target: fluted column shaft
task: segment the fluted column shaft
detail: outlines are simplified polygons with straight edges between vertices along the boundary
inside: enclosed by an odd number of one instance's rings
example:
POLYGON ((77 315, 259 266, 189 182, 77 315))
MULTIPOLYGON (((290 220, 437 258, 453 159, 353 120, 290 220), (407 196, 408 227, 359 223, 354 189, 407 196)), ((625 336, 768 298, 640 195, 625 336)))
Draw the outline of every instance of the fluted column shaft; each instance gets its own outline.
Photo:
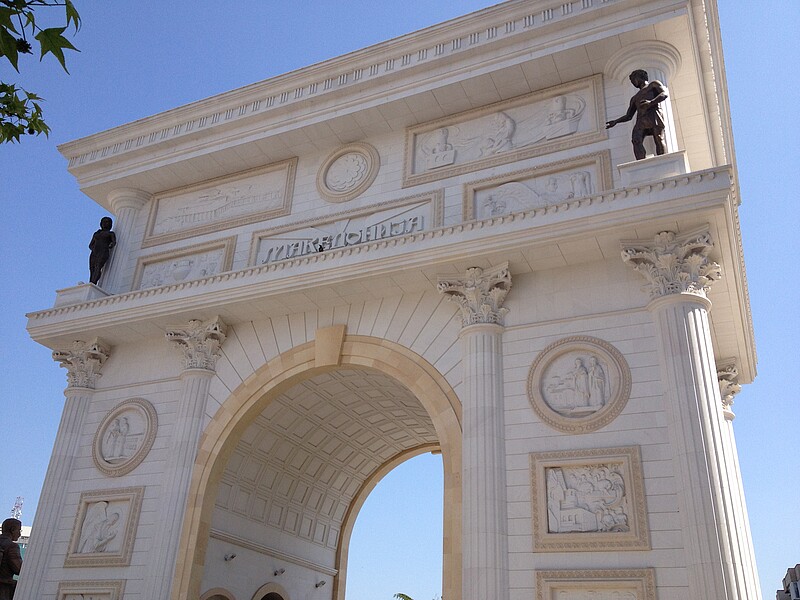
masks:
POLYGON ((191 477, 201 431, 210 382, 215 372, 205 369, 188 369, 182 373, 181 396, 173 432, 169 455, 164 471, 159 506, 161 512, 158 517, 158 526, 161 532, 156 532, 156 542, 153 549, 145 597, 152 600, 168 600, 173 579, 183 519, 187 501, 191 477))
POLYGON ((38 598, 42 596, 41 588, 46 579, 48 564, 58 532, 59 521, 65 506, 68 485, 80 445, 81 431, 94 391, 95 383, 100 376, 99 372, 108 355, 108 349, 98 340, 89 343, 77 342, 70 349, 53 352, 53 358, 68 370, 68 386, 64 392, 66 399, 39 501, 31 534, 31 539, 26 551, 21 574, 16 593, 16 598, 38 598))
POLYGON ((144 598, 151 600, 169 600, 174 575, 183 521, 186 508, 190 483, 199 443, 210 384, 221 346, 225 339, 226 326, 218 317, 207 321, 192 320, 185 326, 168 330, 165 337, 183 352, 183 371, 181 375, 181 392, 159 499, 160 511, 157 522, 164 534, 157 533, 150 562, 144 598))
POLYGON ((506 470, 505 454, 502 325, 506 309, 502 305, 511 287, 511 276, 506 263, 490 269, 472 268, 467 270, 465 277, 457 279, 439 278, 438 290, 460 306, 463 327, 460 334, 464 377, 463 384, 462 490, 463 494, 462 539, 463 556, 462 573, 462 600, 503 600, 509 597, 506 470))
POLYGON ((464 561, 462 597, 466 600, 498 600, 508 597, 508 558, 504 426, 502 339, 503 328, 495 324, 478 324, 465 327, 461 333, 464 367, 463 417, 463 543, 464 561))
POLYGON ((126 262, 133 249, 133 234, 139 211, 150 199, 150 195, 140 190, 124 188, 112 191, 109 195, 109 201, 115 214, 114 229, 116 236, 116 245, 112 252, 111 258, 105 268, 100 283, 100 287, 110 293, 120 293, 127 290, 120 289, 125 275, 126 262))
POLYGON ((691 598, 738 600, 741 596, 735 571, 731 540, 731 494, 724 487, 725 457, 721 429, 723 420, 708 315, 710 301, 696 294, 673 294, 653 300, 648 307, 654 315, 660 344, 659 351, 666 390, 666 401, 670 424, 670 435, 675 455, 678 495, 689 579, 689 593, 691 598))

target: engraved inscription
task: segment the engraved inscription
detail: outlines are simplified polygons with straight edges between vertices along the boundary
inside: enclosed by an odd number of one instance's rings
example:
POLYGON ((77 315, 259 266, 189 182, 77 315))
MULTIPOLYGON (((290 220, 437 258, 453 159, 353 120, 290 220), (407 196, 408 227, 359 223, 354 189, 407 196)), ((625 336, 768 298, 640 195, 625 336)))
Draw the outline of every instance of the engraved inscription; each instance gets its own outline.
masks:
POLYGON ((546 469, 548 528, 549 533, 627 532, 631 529, 628 524, 628 502, 625 491, 622 464, 607 463, 599 465, 551 468, 546 469))

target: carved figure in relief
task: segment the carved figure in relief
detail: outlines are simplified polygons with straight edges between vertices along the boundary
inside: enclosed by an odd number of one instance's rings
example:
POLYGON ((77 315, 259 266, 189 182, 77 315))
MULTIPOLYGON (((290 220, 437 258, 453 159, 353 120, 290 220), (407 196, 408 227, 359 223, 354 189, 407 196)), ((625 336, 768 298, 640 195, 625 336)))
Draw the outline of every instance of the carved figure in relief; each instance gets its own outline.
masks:
POLYGON ((591 181, 591 174, 586 171, 576 171, 570 175, 570 181, 572 189, 572 197, 580 198, 591 195, 593 192, 591 181))
POLYGON ((606 402, 606 377, 605 372, 595 356, 589 358, 588 376, 589 382, 589 405, 598 408, 604 406, 606 402))
POLYGON ((549 533, 622 532, 629 531, 624 481, 619 466, 611 464, 571 468, 552 468, 547 470, 547 497, 548 529, 549 533))
POLYGON ((89 244, 90 254, 89 260, 90 282, 96 285, 99 281, 104 267, 110 257, 111 251, 116 246, 116 237, 115 232, 111 231, 113 223, 111 217, 103 217, 100 221, 100 228, 93 235, 89 244))
POLYGON ((512 138, 516 128, 515 122, 505 113, 501 111, 493 115, 491 122, 492 130, 487 136, 480 149, 480 153, 482 157, 488 156, 512 149, 513 145, 512 138))
POLYGON ((84 521, 78 546, 76 550, 79 553, 96 553, 105 552, 113 539, 118 535, 118 524, 121 514, 117 511, 108 512, 108 502, 100 501, 89 506, 84 521))
POLYGON ((430 140, 433 145, 429 149, 423 146, 426 156, 426 166, 429 170, 455 163, 455 151, 452 144, 448 142, 449 130, 446 128, 440 128, 433 133, 430 140))
POLYGON ((590 394, 589 389, 589 377, 587 369, 584 366, 582 360, 579 358, 575 360, 575 367, 569 375, 573 383, 573 389, 575 393, 576 406, 588 406, 590 394))
POLYGON ((550 139, 554 139, 576 133, 581 118, 585 109, 585 101, 579 96, 556 96, 551 103, 551 108, 544 129, 542 138, 550 139))
POLYGON ((665 125, 661 105, 668 97, 666 87, 659 81, 648 81, 649 75, 645 70, 637 69, 630 74, 629 78, 631 83, 640 90, 631 98, 628 110, 625 115, 607 122, 606 129, 611 128, 620 123, 629 121, 636 115, 636 120, 632 132, 632 141, 635 158, 639 160, 646 158, 646 151, 643 143, 646 136, 653 136, 657 155, 663 155, 666 151, 664 131, 665 125))

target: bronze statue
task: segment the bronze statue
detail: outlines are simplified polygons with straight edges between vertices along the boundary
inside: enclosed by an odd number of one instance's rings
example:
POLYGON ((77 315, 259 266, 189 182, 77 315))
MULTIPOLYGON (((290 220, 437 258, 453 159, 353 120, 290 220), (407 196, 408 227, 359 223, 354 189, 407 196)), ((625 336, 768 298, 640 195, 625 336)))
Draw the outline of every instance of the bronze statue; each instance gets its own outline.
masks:
POLYGON ((646 154, 643 142, 646 136, 653 135, 657 155, 665 154, 665 140, 664 133, 665 125, 661 108, 661 103, 668 98, 666 87, 659 81, 648 81, 649 77, 646 71, 639 69, 633 71, 629 77, 631 83, 640 90, 631 98, 628 110, 624 116, 607 122, 606 129, 611 128, 620 123, 630 121, 636 114, 636 120, 632 132, 632 141, 635 158, 640 160, 645 158, 646 154))
POLYGON ((102 271, 110 256, 111 251, 116 245, 116 234, 111 230, 112 226, 112 219, 109 217, 103 217, 100 221, 100 229, 94 233, 89 245, 91 251, 89 259, 90 278, 90 282, 96 285, 101 277, 102 271))
POLYGON ((21 534, 22 523, 18 519, 12 518, 2 521, 2 533, 0 533, 0 600, 12 600, 16 587, 16 580, 12 577, 19 575, 22 565, 22 560, 19 545, 16 543, 21 534))

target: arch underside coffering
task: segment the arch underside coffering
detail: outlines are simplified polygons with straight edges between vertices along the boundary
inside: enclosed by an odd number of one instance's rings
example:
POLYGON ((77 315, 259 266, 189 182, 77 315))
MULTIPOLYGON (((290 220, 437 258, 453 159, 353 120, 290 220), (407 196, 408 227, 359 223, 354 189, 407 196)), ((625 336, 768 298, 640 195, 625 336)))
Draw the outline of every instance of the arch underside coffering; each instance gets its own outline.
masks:
POLYGON ((331 579, 333 599, 344 600, 349 540, 358 511, 375 485, 397 465, 423 452, 442 452, 444 474, 443 593, 455 597, 460 595, 461 565, 461 490, 460 486, 461 442, 459 400, 442 375, 421 357, 396 343, 364 336, 343 336, 338 364, 319 366, 319 344, 309 343, 284 353, 265 364, 232 393, 209 424, 202 437, 194 471, 171 598, 198 597, 202 589, 219 585, 206 563, 220 557, 206 557, 209 540, 237 544, 315 570, 331 579))

